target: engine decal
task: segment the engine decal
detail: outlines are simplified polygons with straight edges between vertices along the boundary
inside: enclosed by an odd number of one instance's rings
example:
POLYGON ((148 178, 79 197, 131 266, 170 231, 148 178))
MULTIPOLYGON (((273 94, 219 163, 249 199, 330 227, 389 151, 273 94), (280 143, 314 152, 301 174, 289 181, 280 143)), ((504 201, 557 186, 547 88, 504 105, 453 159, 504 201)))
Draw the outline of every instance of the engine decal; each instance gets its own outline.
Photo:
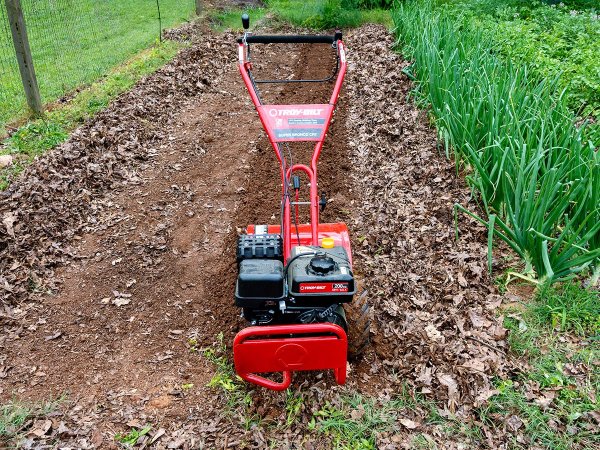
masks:
POLYGON ((349 284, 345 282, 328 282, 326 283, 301 283, 299 287, 300 287, 300 293, 345 293, 349 292, 349 284))

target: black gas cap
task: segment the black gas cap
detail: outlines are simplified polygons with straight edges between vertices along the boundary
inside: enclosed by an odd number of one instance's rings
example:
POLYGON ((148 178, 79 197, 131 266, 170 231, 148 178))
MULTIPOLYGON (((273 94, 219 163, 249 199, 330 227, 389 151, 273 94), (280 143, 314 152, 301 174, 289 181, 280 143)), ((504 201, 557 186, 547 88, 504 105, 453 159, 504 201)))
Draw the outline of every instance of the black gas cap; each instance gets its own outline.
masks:
POLYGON ((310 273, 317 275, 324 275, 334 271, 335 269, 335 264, 334 259, 324 254, 318 254, 312 258, 308 267, 310 273))

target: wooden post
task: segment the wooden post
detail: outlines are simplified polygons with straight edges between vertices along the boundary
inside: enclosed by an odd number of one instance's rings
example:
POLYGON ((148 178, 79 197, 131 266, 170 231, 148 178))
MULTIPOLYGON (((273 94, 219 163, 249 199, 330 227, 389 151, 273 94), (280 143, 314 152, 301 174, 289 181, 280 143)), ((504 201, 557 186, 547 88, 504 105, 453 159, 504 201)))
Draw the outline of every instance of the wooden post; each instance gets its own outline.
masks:
POLYGON ((195 3, 196 15, 200 16, 202 14, 203 8, 203 0, 195 0, 195 3))
POLYGON ((42 114, 42 106, 39 89, 34 68, 26 27, 20 0, 5 0, 6 7, 11 29, 15 51, 19 66, 22 81, 28 104, 32 111, 38 115, 42 114))

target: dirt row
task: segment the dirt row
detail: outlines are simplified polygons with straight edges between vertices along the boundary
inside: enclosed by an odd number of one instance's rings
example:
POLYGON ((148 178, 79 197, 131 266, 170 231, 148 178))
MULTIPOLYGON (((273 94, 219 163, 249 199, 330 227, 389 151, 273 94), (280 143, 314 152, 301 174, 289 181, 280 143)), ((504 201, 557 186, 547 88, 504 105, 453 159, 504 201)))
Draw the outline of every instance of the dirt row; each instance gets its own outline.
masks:
MULTIPOLYGON (((146 444, 158 448, 253 448, 301 446, 329 449, 328 437, 308 430, 306 424, 326 402, 338 404, 342 395, 360 393, 384 402, 407 383, 429 398, 441 402, 443 411, 465 417, 491 393, 490 376, 506 371, 504 331, 492 312, 501 302, 485 272, 484 232, 472 222, 460 221, 461 241, 454 240, 453 203, 468 203, 469 193, 457 179, 452 165, 439 153, 434 132, 409 99, 410 83, 400 70, 406 65, 391 49, 392 39, 383 28, 369 26, 348 33, 349 73, 320 164, 320 186, 330 200, 321 220, 348 222, 353 238, 355 269, 372 303, 373 343, 362 360, 351 363, 347 387, 336 386, 330 374, 296 374, 292 391, 303 397, 303 405, 294 423, 286 423, 286 394, 245 387, 251 405, 243 413, 261 425, 228 413, 226 393, 208 386, 216 367, 200 355, 203 348, 214 347, 221 332, 226 345, 244 324, 232 299, 236 273, 234 239, 247 224, 277 222, 280 187, 277 164, 237 72, 234 35, 207 33, 164 68, 145 80, 76 132, 70 141, 33 164, 0 199, 0 279, 3 290, 2 332, 0 336, 0 394, 5 402, 13 396, 36 401, 67 394, 55 416, 34 421, 23 447, 36 448, 50 442, 73 448, 115 448, 114 433, 153 424, 146 444)), ((269 63, 257 66, 257 72, 277 76, 325 75, 333 61, 328 46, 284 50, 275 46, 254 56, 269 63)), ((262 94, 267 102, 324 102, 329 96, 331 85, 265 87, 262 94)), ((379 438, 379 448, 397 448, 410 442, 411 431, 379 438)), ((305 160, 311 149, 294 145, 294 162, 305 160)), ((417 423, 425 411, 406 412, 417 423)))

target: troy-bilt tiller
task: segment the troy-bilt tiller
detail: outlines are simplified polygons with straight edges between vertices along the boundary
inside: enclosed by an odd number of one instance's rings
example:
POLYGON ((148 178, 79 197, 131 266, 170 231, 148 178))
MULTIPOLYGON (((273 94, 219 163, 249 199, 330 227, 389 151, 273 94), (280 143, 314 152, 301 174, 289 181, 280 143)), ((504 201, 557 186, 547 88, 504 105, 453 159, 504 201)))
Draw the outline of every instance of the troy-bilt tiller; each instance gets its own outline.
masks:
MULTIPOLYGON (((281 223, 277 225, 248 225, 245 234, 239 236, 237 252, 239 267, 235 296, 236 305, 242 308, 243 317, 252 324, 238 333, 234 341, 234 360, 237 373, 246 381, 275 390, 285 390, 290 384, 293 371, 334 369, 336 382, 345 383, 348 346, 348 324, 342 304, 351 302, 356 291, 348 227, 342 223, 319 223, 319 214, 326 205, 325 196, 319 197, 317 179, 317 164, 346 72, 346 60, 341 31, 332 36, 312 35, 253 35, 247 32, 238 40, 240 72, 280 164, 282 184, 281 223), (329 44, 336 55, 336 70, 329 78, 304 80, 295 79, 275 80, 258 80, 253 76, 250 58, 250 44, 329 44), (262 83, 292 83, 333 82, 333 92, 327 104, 274 105, 262 103, 258 87, 262 83), (307 141, 315 143, 310 165, 292 164, 289 142, 307 141), (298 200, 301 186, 299 172, 307 177, 310 191, 307 203, 298 200), (299 205, 310 206, 310 223, 298 225, 299 205), (284 376, 280 383, 258 374, 278 372, 284 376)), ((242 19, 245 30, 249 28, 249 18, 245 14, 242 19)), ((360 334, 368 338, 368 322, 360 334)))

